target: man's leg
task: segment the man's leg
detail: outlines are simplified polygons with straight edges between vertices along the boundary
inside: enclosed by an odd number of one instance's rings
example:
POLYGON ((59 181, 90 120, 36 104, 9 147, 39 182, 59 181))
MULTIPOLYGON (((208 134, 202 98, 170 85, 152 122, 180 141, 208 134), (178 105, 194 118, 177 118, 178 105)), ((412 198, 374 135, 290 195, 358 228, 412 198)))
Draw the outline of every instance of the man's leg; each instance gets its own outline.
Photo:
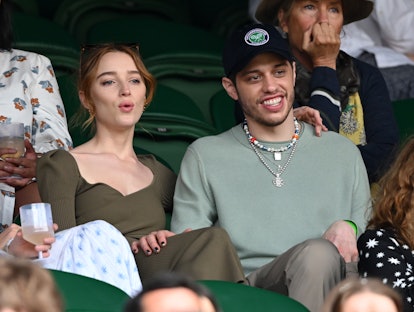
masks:
POLYGON ((293 247, 269 263, 248 275, 247 280, 250 285, 270 290, 287 295, 303 304, 312 312, 319 312, 325 298, 331 289, 340 281, 345 277, 345 262, 333 244, 327 240, 323 239, 312 239, 304 242, 293 247))

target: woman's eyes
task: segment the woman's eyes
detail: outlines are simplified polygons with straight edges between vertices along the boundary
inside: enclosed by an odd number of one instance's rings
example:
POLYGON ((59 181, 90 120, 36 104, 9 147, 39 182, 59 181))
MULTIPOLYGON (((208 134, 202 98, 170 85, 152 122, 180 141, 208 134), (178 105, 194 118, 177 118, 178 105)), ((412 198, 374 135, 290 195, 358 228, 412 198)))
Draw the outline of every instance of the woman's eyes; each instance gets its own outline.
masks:
POLYGON ((105 80, 107 81, 103 81, 101 84, 105 86, 114 84, 115 82, 112 80, 105 80))
MULTIPOLYGON (((101 84, 104 86, 108 86, 116 84, 116 81, 114 80, 106 80, 101 82, 101 84)), ((130 79, 129 82, 133 84, 137 84, 141 83, 141 79, 137 78, 132 78, 134 79, 130 79)))
POLYGON ((311 4, 307 4, 309 5, 305 5, 304 8, 308 10, 314 10, 315 8, 315 6, 311 4))
POLYGON ((137 84, 141 82, 141 80, 137 78, 133 79, 131 79, 131 82, 137 84))

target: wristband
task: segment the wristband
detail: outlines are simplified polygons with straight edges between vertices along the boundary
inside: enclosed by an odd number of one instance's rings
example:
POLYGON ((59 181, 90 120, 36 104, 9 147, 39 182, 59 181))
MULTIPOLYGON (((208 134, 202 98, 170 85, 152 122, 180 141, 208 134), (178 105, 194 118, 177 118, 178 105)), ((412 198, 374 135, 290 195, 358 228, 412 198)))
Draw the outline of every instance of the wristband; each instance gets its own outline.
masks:
POLYGON ((4 251, 7 253, 9 253, 9 248, 14 239, 14 237, 12 238, 10 238, 7 242, 4 248, 4 251))
POLYGON ((356 236, 358 236, 358 229, 356 224, 351 220, 343 220, 346 222, 352 227, 354 231, 356 236))

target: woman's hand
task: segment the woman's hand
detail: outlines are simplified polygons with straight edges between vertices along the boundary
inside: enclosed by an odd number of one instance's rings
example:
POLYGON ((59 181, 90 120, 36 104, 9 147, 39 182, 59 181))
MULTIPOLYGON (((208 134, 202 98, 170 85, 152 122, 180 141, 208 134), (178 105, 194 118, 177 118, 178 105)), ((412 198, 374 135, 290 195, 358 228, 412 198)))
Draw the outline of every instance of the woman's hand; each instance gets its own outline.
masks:
MULTIPOLYGON (((50 249, 52 248, 52 244, 56 241, 55 237, 48 237, 44 239, 42 245, 35 245, 23 239, 22 234, 20 227, 16 234, 8 249, 8 253, 14 256, 24 258, 37 258, 39 252, 42 252, 43 258, 46 258, 50 256, 50 249)), ((57 224, 54 224, 54 230, 56 231, 58 228, 57 224)))
POLYGON ((5 228, 0 234, 0 249, 4 250, 9 240, 14 238, 19 230, 20 230, 20 226, 17 226, 19 225, 13 223, 5 228))
POLYGON ((310 107, 306 106, 302 106, 302 107, 295 108, 293 112, 295 117, 299 120, 307 123, 313 125, 315 129, 315 133, 317 136, 321 136, 321 131, 328 131, 327 127, 323 125, 323 122, 319 111, 310 107))
MULTIPOLYGON (((24 157, 18 158, 7 158, 0 162, 0 176, 6 176, 19 175, 19 178, 12 177, 4 179, 3 182, 11 186, 16 187, 23 187, 29 183, 35 177, 36 173, 36 164, 37 156, 32 145, 29 140, 25 140, 25 145, 26 151, 24 157)), ((8 152, 14 152, 17 150, 12 149, 8 149, 8 152)), ((4 149, 0 153, 4 154, 4 149)))
MULTIPOLYGON (((142 237, 137 241, 133 241, 131 245, 131 250, 136 254, 140 250, 144 251, 147 256, 150 256, 153 252, 158 253, 161 251, 161 247, 167 246, 167 238, 176 235, 175 233, 167 230, 156 231, 152 232, 148 235, 142 237)), ((188 232, 192 230, 188 229, 183 232, 188 232)))
POLYGON ((322 22, 320 23, 316 23, 304 33, 303 45, 302 48, 310 57, 312 59, 313 67, 317 67, 322 66, 329 67, 336 70, 336 60, 339 53, 340 47, 340 36, 337 28, 330 24, 326 22, 322 22))

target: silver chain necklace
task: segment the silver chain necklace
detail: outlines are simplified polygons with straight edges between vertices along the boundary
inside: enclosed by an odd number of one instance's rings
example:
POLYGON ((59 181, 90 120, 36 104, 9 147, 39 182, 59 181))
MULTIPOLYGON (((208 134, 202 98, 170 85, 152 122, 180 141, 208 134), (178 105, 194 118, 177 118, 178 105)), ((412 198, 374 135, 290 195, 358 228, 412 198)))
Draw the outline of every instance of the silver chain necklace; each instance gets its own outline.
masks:
POLYGON ((293 145, 292 149, 286 162, 283 166, 279 165, 278 164, 278 169, 276 173, 269 165, 268 165, 264 159, 264 157, 256 148, 253 143, 250 142, 250 144, 255 153, 264 166, 265 166, 274 177, 274 178, 272 182, 274 186, 279 188, 283 186, 284 185, 284 181, 281 176, 284 172, 289 164, 294 154, 296 148, 297 142, 293 145))

